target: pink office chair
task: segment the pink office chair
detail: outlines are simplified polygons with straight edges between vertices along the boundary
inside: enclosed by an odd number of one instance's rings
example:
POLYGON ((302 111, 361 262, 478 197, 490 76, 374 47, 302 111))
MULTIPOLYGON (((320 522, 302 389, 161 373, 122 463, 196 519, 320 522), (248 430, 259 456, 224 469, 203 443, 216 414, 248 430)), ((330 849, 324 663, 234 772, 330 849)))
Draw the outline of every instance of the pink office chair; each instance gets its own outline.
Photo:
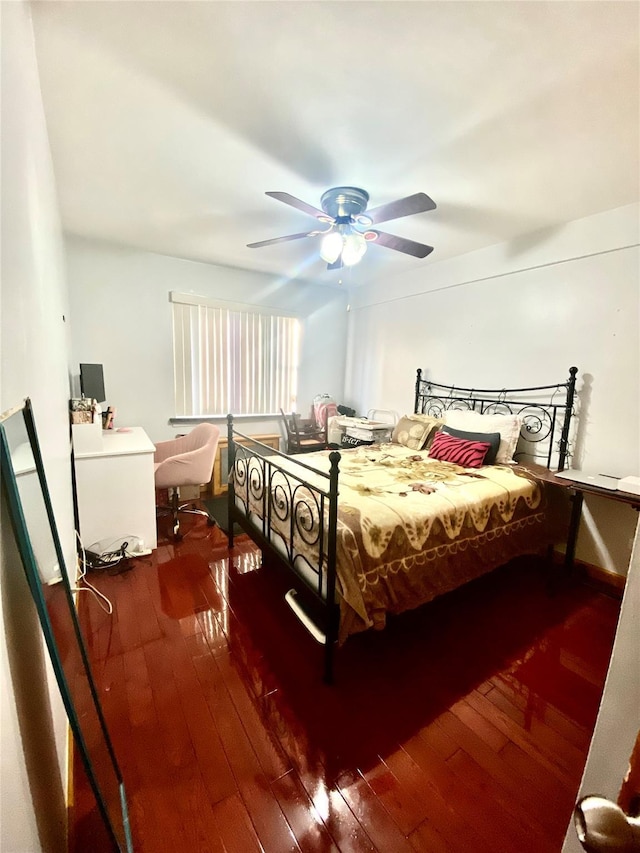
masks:
POLYGON ((197 509, 193 503, 179 504, 178 487, 183 486, 199 486, 210 482, 220 433, 219 428, 211 424, 204 423, 198 425, 188 434, 175 439, 157 443, 154 457, 155 471, 155 489, 169 489, 170 506, 157 506, 158 514, 172 513, 173 519, 173 531, 176 539, 181 539, 179 516, 179 512, 206 516, 209 524, 213 525, 214 521, 205 510, 197 509))

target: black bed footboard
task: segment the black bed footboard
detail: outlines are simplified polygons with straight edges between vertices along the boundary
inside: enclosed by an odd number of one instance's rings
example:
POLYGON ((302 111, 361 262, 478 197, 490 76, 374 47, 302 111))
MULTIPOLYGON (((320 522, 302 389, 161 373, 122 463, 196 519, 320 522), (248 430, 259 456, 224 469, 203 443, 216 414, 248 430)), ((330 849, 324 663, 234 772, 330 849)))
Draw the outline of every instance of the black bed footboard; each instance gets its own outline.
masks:
POLYGON ((305 463, 274 450, 234 428, 232 415, 228 415, 228 448, 229 470, 228 506, 229 516, 229 546, 233 546, 233 522, 237 522, 263 550, 267 551, 291 572, 296 594, 287 596, 288 602, 315 638, 325 645, 324 680, 331 683, 333 675, 333 653, 338 634, 339 610, 336 598, 336 559, 338 480, 340 453, 329 453, 330 468, 328 473, 321 472, 305 463))

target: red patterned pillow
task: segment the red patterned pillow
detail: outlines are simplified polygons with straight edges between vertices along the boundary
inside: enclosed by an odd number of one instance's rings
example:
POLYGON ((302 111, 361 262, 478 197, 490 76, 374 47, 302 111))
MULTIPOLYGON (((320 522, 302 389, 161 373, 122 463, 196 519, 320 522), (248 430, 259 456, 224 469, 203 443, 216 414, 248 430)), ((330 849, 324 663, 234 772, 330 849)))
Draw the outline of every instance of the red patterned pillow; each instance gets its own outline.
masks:
POLYGON ((480 468, 491 446, 489 442, 475 441, 458 438, 441 431, 435 435, 429 451, 429 457, 443 461, 451 462, 467 468, 480 468))

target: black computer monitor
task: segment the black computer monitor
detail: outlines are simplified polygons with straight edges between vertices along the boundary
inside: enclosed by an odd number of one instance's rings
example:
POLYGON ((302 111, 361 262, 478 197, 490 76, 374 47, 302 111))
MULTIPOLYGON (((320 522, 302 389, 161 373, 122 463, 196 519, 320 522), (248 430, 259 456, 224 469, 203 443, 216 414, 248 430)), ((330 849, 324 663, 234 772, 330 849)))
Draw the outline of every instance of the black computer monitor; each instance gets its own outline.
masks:
POLYGON ((102 364, 80 364, 80 382, 81 392, 84 397, 95 399, 99 403, 106 402, 106 397, 104 385, 103 368, 102 364))

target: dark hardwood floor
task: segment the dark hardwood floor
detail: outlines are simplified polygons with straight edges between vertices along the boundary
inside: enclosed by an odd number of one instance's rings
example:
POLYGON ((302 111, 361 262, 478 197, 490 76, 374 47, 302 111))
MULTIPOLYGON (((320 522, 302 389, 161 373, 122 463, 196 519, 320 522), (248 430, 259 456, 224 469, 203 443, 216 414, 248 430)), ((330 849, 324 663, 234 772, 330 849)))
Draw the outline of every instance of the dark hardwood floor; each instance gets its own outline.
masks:
MULTIPOLYGON (((247 853, 409 851, 484 853, 558 853, 569 822, 599 704, 620 603, 575 581, 549 596, 542 561, 523 559, 420 609, 392 619, 385 630, 352 637, 336 655, 336 684, 331 688, 321 682, 321 648, 306 634, 282 599, 287 583, 272 567, 261 567, 260 554, 245 537, 238 538, 231 565, 224 533, 195 520, 182 542, 174 545, 164 533, 153 557, 134 560, 132 570, 119 575, 91 574, 91 580, 115 605, 112 617, 103 612, 88 593, 82 600, 82 621, 98 689, 126 786, 135 851, 247 853)), ((86 781, 75 762, 75 850, 104 850, 86 781)))

